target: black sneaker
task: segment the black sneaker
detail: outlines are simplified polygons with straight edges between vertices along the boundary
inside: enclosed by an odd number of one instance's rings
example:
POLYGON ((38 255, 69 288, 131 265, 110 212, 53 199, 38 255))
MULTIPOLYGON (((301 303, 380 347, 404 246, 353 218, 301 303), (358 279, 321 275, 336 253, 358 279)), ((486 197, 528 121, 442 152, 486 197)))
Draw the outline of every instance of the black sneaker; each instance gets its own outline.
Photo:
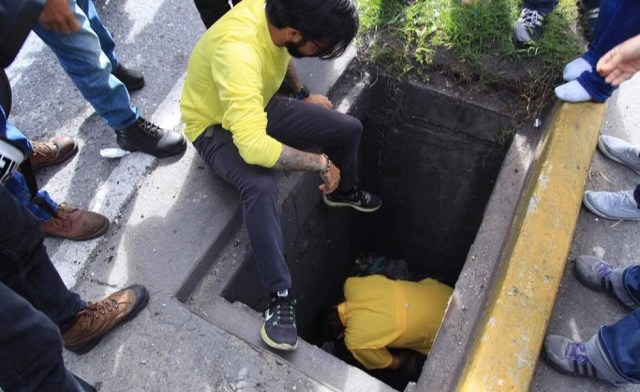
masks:
POLYGON ((597 18, 598 18, 600 9, 599 7, 594 7, 596 8, 588 9, 584 10, 582 17, 582 22, 581 26, 583 35, 586 40, 590 42, 593 38, 593 35, 597 18))
POLYGON ((116 130, 116 140, 118 145, 124 150, 133 152, 140 151, 158 157, 166 157, 182 153, 186 148, 186 142, 183 136, 179 133, 163 129, 141 117, 133 124, 125 129, 116 130))
POLYGON ((516 47, 524 47, 533 43, 541 37, 545 15, 533 9, 523 8, 519 17, 515 22, 512 37, 512 41, 516 47))
POLYGON ((280 350, 291 351, 296 349, 298 344, 297 330, 295 316, 295 309, 296 301, 289 294, 287 290, 272 294, 269 306, 265 312, 265 318, 261 330, 261 336, 264 342, 271 347, 280 350))
POLYGON ((382 202, 378 196, 355 187, 349 193, 344 194, 337 191, 327 195, 323 195, 323 199, 325 204, 332 207, 351 207, 362 212, 373 212, 380 208, 382 202))
POLYGON ((110 72, 121 81, 125 86, 129 92, 137 91, 143 88, 145 84, 144 76, 140 72, 126 68, 123 64, 118 64, 118 67, 110 72))

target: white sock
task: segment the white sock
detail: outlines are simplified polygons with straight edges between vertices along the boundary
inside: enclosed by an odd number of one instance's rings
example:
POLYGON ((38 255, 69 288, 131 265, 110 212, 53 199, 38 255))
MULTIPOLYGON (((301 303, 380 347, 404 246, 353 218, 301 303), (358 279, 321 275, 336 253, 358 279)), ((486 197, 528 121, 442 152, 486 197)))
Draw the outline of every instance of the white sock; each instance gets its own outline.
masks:
POLYGON ((581 85, 578 81, 574 80, 569 82, 555 88, 555 93, 558 98, 567 102, 571 102, 575 103, 589 101, 593 99, 589 94, 581 85))
POLYGON ((568 82, 577 79, 583 72, 587 71, 592 72, 592 66, 584 59, 581 57, 576 59, 575 59, 566 65, 563 71, 563 79, 568 82))

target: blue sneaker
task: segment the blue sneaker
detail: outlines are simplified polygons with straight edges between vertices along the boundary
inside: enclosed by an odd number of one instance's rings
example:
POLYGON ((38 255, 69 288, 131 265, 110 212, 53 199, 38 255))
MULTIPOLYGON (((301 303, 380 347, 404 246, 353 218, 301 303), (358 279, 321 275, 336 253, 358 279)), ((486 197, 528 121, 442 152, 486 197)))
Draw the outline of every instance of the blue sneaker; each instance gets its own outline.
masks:
POLYGON ((583 202, 586 208, 596 215, 606 219, 619 220, 640 220, 640 210, 633 194, 633 190, 620 192, 592 191, 585 191, 583 202))

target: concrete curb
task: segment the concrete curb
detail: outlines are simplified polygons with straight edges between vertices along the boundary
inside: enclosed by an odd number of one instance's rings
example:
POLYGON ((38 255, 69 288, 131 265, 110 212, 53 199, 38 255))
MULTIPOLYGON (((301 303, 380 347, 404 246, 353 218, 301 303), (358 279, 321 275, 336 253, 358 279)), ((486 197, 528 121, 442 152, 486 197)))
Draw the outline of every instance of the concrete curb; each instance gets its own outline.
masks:
POLYGON ((558 103, 541 141, 524 191, 518 205, 518 209, 496 278, 489 303, 479 325, 479 329, 460 378, 456 390, 465 391, 492 390, 527 390, 529 386, 544 337, 546 326, 551 315, 573 236, 590 165, 603 119, 606 106, 592 103, 580 104, 558 103))

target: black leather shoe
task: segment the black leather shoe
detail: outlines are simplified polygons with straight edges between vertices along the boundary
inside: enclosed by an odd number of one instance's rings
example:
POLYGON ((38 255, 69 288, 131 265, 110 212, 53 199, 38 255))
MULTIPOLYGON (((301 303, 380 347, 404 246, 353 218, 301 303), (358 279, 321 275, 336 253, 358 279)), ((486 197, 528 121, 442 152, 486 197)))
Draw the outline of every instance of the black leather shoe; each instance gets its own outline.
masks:
POLYGON ((112 70, 112 74, 120 80, 125 86, 129 92, 137 91, 143 88, 145 84, 144 76, 140 72, 126 68, 123 64, 118 64, 118 67, 114 70, 112 70))
POLYGON ((133 152, 138 151, 143 152, 158 157, 166 157, 182 153, 186 148, 186 141, 180 133, 164 129, 140 117, 135 123, 124 129, 116 130, 116 139, 117 143, 122 149, 133 152))

